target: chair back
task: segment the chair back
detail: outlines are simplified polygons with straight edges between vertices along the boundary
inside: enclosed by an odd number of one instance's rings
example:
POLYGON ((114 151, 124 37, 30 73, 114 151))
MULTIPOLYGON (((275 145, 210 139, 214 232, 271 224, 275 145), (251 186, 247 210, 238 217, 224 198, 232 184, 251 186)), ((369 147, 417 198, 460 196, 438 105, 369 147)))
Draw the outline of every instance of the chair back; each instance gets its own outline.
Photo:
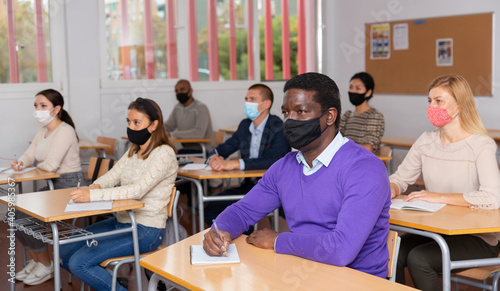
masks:
POLYGON ((174 208, 174 204, 176 193, 176 189, 175 185, 172 189, 171 194, 169 200, 169 202, 167 206, 167 213, 168 217, 172 217, 173 215, 174 208))
POLYGON ((90 159, 88 168, 87 173, 87 178, 91 180, 90 182, 93 183, 95 180, 103 175, 113 167, 116 162, 115 160, 111 159, 107 159, 95 157, 91 157, 90 159))
POLYGON ((385 146, 381 146, 380 149, 380 156, 387 157, 392 157, 392 148, 390 147, 385 146))
MULTIPOLYGON (((104 150, 106 154, 106 155, 110 155, 115 156, 116 154, 117 143, 117 139, 113 138, 98 136, 97 138, 97 142, 110 145, 110 148, 108 148, 104 150)), ((99 155, 100 153, 100 151, 102 150, 96 150, 99 155)))
POLYGON ((394 282, 396 277, 396 268, 399 251, 399 247, 401 238, 399 237, 397 232, 395 231, 390 230, 388 235, 387 244, 389 253, 388 262, 388 272, 387 277, 389 280, 394 282))

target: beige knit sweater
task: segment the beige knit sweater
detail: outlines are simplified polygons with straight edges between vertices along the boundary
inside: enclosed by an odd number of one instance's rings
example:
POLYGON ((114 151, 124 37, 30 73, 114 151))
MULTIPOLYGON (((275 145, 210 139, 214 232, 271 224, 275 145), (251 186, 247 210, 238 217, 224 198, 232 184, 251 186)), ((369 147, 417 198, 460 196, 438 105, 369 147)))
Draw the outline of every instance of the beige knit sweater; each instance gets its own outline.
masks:
MULTIPOLYGON (((426 190, 431 192, 442 193, 462 193, 465 200, 475 206, 471 208, 492 209, 498 209, 500 205, 500 174, 496 158, 496 144, 490 137, 483 135, 472 135, 465 139, 451 144, 443 143, 440 138, 440 130, 426 132, 419 137, 395 173, 389 177, 391 183, 395 183, 402 192, 406 191, 407 187, 415 182, 422 172, 426 190)), ((496 245, 500 239, 500 233, 477 234, 490 245, 496 245)))
MULTIPOLYGON (((167 145, 162 145, 153 150, 147 159, 137 158, 136 154, 129 158, 127 151, 125 154, 109 172, 97 179, 94 183, 100 185, 101 189, 90 190, 90 200, 95 201, 108 200, 135 199, 144 203, 146 207, 133 210, 137 223, 151 227, 160 228, 164 228, 166 224, 167 214, 166 204, 168 204, 172 188, 174 185, 178 167, 175 153, 171 147, 167 145), (119 182, 120 186, 114 188, 119 182)), ((130 218, 126 212, 119 212, 116 217, 120 223, 130 223, 130 218)))

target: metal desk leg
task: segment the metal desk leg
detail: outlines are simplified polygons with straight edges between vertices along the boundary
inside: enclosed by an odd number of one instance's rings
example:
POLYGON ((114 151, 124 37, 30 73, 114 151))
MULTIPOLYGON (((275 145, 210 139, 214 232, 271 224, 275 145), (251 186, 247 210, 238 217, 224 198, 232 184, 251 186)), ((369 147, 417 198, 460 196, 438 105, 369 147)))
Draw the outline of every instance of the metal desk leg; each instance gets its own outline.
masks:
POLYGON ((201 147, 202 151, 203 158, 206 159, 207 157, 206 148, 204 144, 205 143, 199 143, 201 147))
POLYGON ((159 282, 161 277, 155 273, 151 276, 151 277, 148 284, 148 291, 157 291, 157 286, 159 282))
POLYGON ((48 179, 47 182, 48 185, 50 190, 54 190, 54 186, 52 180, 50 179, 48 179))
POLYGON ((134 251, 135 265, 137 284, 138 289, 136 290, 142 291, 142 283, 141 268, 139 262, 140 259, 139 244, 137 229, 137 225, 135 217, 132 210, 127 211, 131 220, 131 222, 133 241, 134 251))
MULTIPOLYGON (((186 177, 182 177, 182 179, 193 182, 195 185, 197 189, 198 202, 199 220, 199 228, 201 232, 203 230, 204 222, 204 201, 203 188, 200 181, 197 179, 186 177)), ((195 220, 195 210, 194 201, 192 201, 193 219, 194 222, 195 220)), ((196 233, 196 229, 194 225, 193 224, 194 228, 193 234, 196 233)), ((193 191, 191 191, 191 192, 193 196, 193 191)))
POLYGON ((436 233, 429 232, 401 226, 395 225, 390 225, 391 230, 400 231, 411 233, 422 236, 431 238, 436 241, 441 249, 442 253, 442 274, 443 290, 447 291, 451 290, 451 265, 450 252, 446 242, 442 236, 436 233))
POLYGON ((273 217, 274 215, 274 221, 273 223, 274 227, 274 231, 279 232, 279 208, 278 208, 273 211, 274 212, 273 217))
POLYGON ((57 291, 61 290, 61 282, 60 265, 59 261, 60 257, 59 248, 60 247, 59 242, 59 237, 57 224, 55 222, 51 222, 51 226, 53 235, 53 255, 54 277, 54 290, 57 291))

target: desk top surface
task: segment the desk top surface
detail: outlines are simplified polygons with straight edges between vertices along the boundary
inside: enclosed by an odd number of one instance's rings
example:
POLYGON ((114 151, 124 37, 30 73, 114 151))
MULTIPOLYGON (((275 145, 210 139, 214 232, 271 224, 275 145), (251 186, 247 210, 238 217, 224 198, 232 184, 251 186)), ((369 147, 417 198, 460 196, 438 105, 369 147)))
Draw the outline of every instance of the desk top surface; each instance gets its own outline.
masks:
POLYGON ((410 147, 414 144, 417 139, 417 138, 406 137, 392 136, 386 136, 382 138, 381 143, 389 146, 393 146, 410 147))
POLYGON ((80 149, 107 149, 112 147, 108 144, 101 143, 88 140, 81 140, 80 139, 79 144, 80 149))
POLYGON ((238 125, 232 125, 234 126, 229 126, 225 128, 220 129, 220 131, 231 134, 234 134, 236 131, 238 127, 238 125))
MULTIPOLYGON (((183 139, 179 138, 175 139, 169 138, 169 142, 172 143, 202 143, 211 142, 211 139, 199 138, 195 138, 183 139)), ((122 139, 125 140, 129 140, 128 137, 123 136, 122 139)))
POLYGON ((204 231, 155 253, 140 260, 140 265, 174 282, 191 290, 323 290, 327 289, 346 290, 413 290, 415 289, 345 267, 338 267, 320 263, 289 255, 277 254, 272 250, 266 250, 258 248, 245 242, 245 234, 232 241, 236 244, 241 261, 239 264, 231 264, 196 266, 190 265, 190 245, 198 245, 202 243, 204 231))
MULTIPOLYGON (((64 211, 70 199, 70 193, 77 188, 69 188, 56 190, 36 192, 23 194, 18 194, 13 196, 15 199, 13 207, 38 219, 45 222, 50 222, 67 219, 82 217, 128 210, 144 207, 144 203, 132 199, 122 200, 117 200, 113 202, 113 207, 111 210, 89 211, 84 211, 66 212, 64 211)), ((8 205, 9 203, 9 196, 0 197, 0 203, 8 205)))
MULTIPOLYGON (((434 213, 408 210, 397 210, 393 209, 389 210, 390 216, 389 224, 398 225, 448 235, 468 234, 481 233, 500 232, 500 210, 495 210, 473 209, 466 207, 447 205, 434 213)), ((395 198, 403 199, 405 197, 401 195, 395 198)))
POLYGON ((178 138, 176 139, 170 139, 168 140, 172 143, 204 143, 211 142, 211 139, 205 139, 201 138, 195 139, 182 139, 178 138))
MULTIPOLYGON (((21 174, 10 174, 0 173, 0 184, 5 184, 9 183, 9 178, 13 179, 16 183, 19 182, 31 181, 58 178, 60 177, 60 174, 55 173, 42 170, 38 168, 35 168, 37 169, 21 174)), ((3 166, 1 167, 10 167, 7 165, 3 166)))
POLYGON ((258 177, 262 177, 267 170, 232 170, 226 171, 204 170, 185 170, 181 166, 178 171, 178 176, 192 178, 202 180, 208 179, 227 178, 245 178, 258 177))

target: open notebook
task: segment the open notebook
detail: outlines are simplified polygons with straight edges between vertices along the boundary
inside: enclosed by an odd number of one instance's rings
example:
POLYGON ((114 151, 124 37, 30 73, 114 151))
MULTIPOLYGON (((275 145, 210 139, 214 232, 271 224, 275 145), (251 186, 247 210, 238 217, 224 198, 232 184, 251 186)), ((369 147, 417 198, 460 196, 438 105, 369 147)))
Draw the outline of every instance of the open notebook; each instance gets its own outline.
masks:
POLYGON ((191 265, 200 265, 219 264, 223 264, 240 263, 240 259, 235 244, 230 244, 228 248, 228 257, 222 256, 209 256, 204 250, 202 245, 191 245, 190 249, 191 259, 191 265))
POLYGON ((406 202, 405 203, 403 199, 393 199, 392 203, 390 207, 392 209, 414 210, 419 211, 431 212, 435 212, 437 211, 446 205, 447 204, 432 203, 424 201, 420 201, 406 202))

